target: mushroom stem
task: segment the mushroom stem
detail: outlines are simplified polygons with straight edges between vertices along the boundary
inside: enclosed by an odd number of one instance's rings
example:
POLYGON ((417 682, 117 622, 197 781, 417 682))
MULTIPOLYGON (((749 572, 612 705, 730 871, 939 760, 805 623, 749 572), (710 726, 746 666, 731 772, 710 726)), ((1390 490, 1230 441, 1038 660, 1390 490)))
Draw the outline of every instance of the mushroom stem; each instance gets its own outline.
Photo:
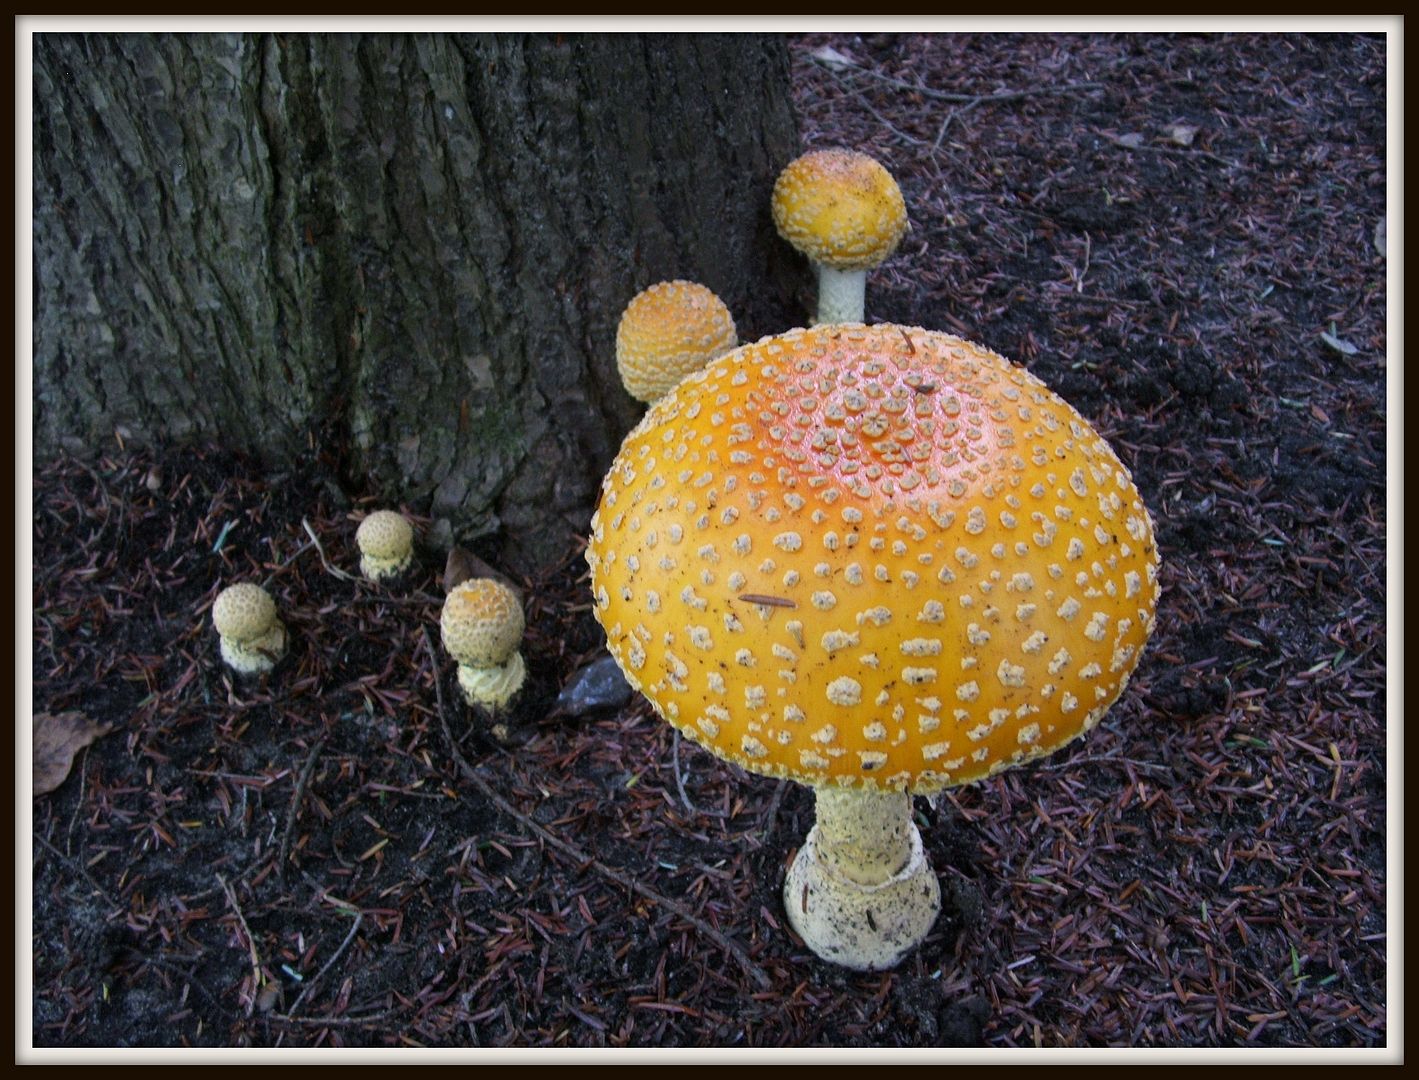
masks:
POLYGON ((899 872, 909 861, 912 851, 911 836, 918 831, 912 821, 910 796, 905 793, 819 788, 816 793, 816 811, 818 832, 818 856, 835 872, 863 885, 878 885, 899 872))
POLYGON ((457 671, 458 682, 469 704, 482 706, 492 711, 500 710, 514 697, 525 681, 526 667, 520 653, 514 652, 504 664, 485 667, 465 664, 459 664, 457 671))
POLYGON ((940 886, 927 861, 919 833, 911 817, 911 796, 905 792, 881 792, 821 787, 816 789, 817 820, 789 870, 784 887, 785 909, 791 925, 816 956, 856 970, 884 970, 894 966, 923 941, 940 911, 940 886))
POLYGON ((815 325, 834 323, 861 323, 865 316, 865 286, 867 278, 867 270, 841 270, 817 263, 819 287, 818 307, 815 325))

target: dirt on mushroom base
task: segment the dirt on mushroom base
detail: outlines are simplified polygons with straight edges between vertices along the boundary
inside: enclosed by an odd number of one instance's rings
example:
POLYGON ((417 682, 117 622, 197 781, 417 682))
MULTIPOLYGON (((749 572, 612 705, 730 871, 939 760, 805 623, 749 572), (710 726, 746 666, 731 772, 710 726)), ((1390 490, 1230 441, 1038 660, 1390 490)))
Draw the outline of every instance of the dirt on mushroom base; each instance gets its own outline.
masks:
POLYGON ((546 715, 560 681, 596 650, 578 554, 529 590, 528 692, 516 708, 530 741, 504 753, 462 712, 451 724, 466 753, 527 816, 643 879, 734 939, 773 983, 769 995, 691 924, 544 847, 460 783, 442 739, 421 625, 436 625, 437 567, 390 599, 330 576, 310 547, 274 577, 294 646, 268 691, 227 689, 203 603, 228 572, 269 573, 303 546, 306 516, 334 564, 354 574, 353 525, 367 505, 347 506, 318 469, 274 483, 238 458, 210 451, 120 451, 89 464, 40 462, 34 474, 34 706, 117 725, 79 757, 68 782, 35 804, 33 1041, 37 1046, 194 1045, 943 1045, 1364 1046, 1384 1044, 1384 302, 1367 233, 1383 204, 1374 125, 1384 61, 1364 39, 974 37, 950 51, 931 38, 833 38, 883 75, 977 95, 1003 87, 1104 81, 1110 88, 972 106, 953 119, 939 158, 925 155, 943 118, 904 114, 902 94, 869 76, 837 78, 796 50, 809 143, 876 146, 904 186, 925 258, 902 252, 875 277, 868 315, 962 332, 1026 363, 1110 434, 1154 503, 1167 572, 1164 623, 1126 701, 1078 751, 916 808, 954 918, 896 972, 863 978, 815 962, 785 934, 776 887, 811 818, 807 792, 734 773, 674 738, 642 705, 579 720, 546 715), (1215 108, 1234 125, 1193 144, 1248 166, 1234 175, 1207 159, 1116 146, 1092 133, 1146 131, 1215 108), (248 939, 216 876, 230 884, 276 994, 252 999, 248 939), (316 745, 282 884, 275 874, 293 794, 316 745), (1353 358, 1318 340, 1334 313, 1353 358), (863 104, 924 145, 896 139, 863 104), (1089 251, 1083 290, 1069 283, 1089 251))

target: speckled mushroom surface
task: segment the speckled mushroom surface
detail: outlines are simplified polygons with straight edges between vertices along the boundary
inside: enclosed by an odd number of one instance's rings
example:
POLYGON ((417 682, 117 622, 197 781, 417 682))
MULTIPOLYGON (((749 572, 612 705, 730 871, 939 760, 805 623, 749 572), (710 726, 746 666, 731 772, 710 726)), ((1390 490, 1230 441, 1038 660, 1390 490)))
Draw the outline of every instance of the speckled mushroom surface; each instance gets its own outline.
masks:
POLYGON ((787 165, 776 180, 772 204, 773 219, 781 236, 816 263, 837 270, 866 270, 878 265, 894 251, 908 227, 904 199, 896 181, 882 164, 864 153, 843 149, 827 149, 808 152, 787 165))
POLYGON ((386 510, 377 510, 366 516, 356 531, 356 542, 361 554, 361 571, 368 579, 377 580, 395 577, 409 567, 412 562, 412 548, 413 530, 407 519, 397 512, 386 510))
POLYGON ((442 641, 447 651, 460 665, 487 668, 503 665, 518 651, 525 627, 525 616, 516 595, 506 586, 490 578, 473 578, 460 583, 445 598, 440 620, 442 641))
POLYGON ((692 281, 676 280, 654 284, 635 296, 628 304, 618 325, 616 345, 617 366, 628 393, 649 404, 671 390, 681 379, 737 345, 737 331, 729 309, 711 289, 692 281))
POLYGON ((220 652, 225 662, 237 672, 248 674, 271 670, 286 650, 286 629, 278 617, 274 601, 262 586, 244 582, 231 585, 220 592, 212 606, 212 620, 220 639, 220 652))
POLYGON ((812 783, 925 792, 969 782, 1062 746, 1093 726, 1123 690, 1150 631, 1159 590, 1153 525, 1126 467, 1083 417, 1026 370, 975 344, 941 333, 891 325, 831 325, 770 337, 727 354, 653 406, 626 439, 605 480, 587 551, 597 616, 619 665, 664 718, 717 754, 756 772, 812 783))

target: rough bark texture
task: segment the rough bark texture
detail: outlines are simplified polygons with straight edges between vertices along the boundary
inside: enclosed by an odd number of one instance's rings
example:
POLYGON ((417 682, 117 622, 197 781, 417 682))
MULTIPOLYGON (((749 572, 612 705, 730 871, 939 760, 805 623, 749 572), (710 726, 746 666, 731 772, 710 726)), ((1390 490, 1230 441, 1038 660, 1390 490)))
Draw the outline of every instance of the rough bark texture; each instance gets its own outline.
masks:
POLYGON ((449 521, 462 540, 501 529, 509 562, 526 568, 553 557, 585 523, 602 473, 641 408, 620 388, 613 357, 615 322, 628 299, 652 281, 683 276, 710 285, 729 305, 746 340, 801 320, 793 296, 803 285, 803 265, 776 237, 767 208, 774 177, 798 149, 782 42, 757 36, 274 35, 37 35, 34 44, 34 410, 36 452, 101 447, 117 432, 141 440, 212 438, 258 454, 276 469, 296 455, 330 454, 348 483, 449 521))

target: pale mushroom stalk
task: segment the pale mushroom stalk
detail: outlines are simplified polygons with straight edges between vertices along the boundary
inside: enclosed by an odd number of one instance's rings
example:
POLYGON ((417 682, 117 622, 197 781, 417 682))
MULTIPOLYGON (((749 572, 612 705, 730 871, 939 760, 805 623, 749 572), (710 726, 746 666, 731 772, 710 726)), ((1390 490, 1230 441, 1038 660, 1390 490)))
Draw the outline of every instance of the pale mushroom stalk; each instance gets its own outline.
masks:
POLYGON ((819 285, 818 302, 815 324, 861 322, 865 313, 865 291, 868 271, 864 269, 841 270, 822 264, 816 264, 819 285))
POLYGON ((816 955, 855 970, 884 970, 894 966, 926 936, 940 911, 940 887, 925 855, 920 834, 912 818, 911 795, 906 792, 816 787, 816 820, 788 873, 784 885, 785 912, 795 931, 816 955))

